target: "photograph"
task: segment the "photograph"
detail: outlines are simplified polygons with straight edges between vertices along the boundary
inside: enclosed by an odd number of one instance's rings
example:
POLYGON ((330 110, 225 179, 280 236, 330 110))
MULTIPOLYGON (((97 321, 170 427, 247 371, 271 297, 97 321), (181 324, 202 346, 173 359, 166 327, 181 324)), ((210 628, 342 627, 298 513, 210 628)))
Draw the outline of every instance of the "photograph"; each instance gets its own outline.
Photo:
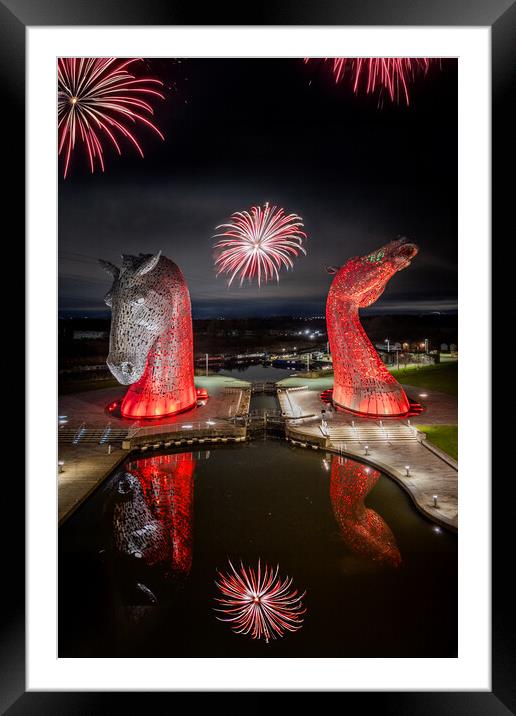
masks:
POLYGON ((456 659, 459 655, 459 450, 458 445, 459 311, 458 213, 459 59, 447 56, 237 57, 108 57, 63 55, 56 58, 58 312, 57 481, 57 658, 277 658, 456 659))

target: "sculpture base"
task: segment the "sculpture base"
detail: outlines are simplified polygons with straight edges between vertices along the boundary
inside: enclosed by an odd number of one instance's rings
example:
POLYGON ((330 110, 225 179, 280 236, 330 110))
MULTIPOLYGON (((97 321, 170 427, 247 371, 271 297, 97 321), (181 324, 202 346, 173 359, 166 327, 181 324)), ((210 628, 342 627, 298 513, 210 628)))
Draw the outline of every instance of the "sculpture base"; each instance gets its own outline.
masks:
POLYGON ((123 401, 121 407, 121 417, 128 419, 149 420, 157 420, 186 412, 197 406, 197 399, 191 404, 184 406, 180 406, 175 409, 166 408, 166 404, 161 404, 157 403, 149 406, 148 402, 130 405, 126 405, 126 397, 123 401))
POLYGON ((418 402, 414 401, 407 396, 409 406, 409 410, 396 414, 380 414, 357 411, 336 402, 333 398, 333 389, 327 389, 320 394, 321 400, 326 403, 330 403, 337 409, 359 417, 373 419, 401 419, 413 417, 419 415, 424 411, 424 407, 418 402))
POLYGON ((405 418, 410 417, 411 414, 410 409, 404 412, 395 414, 388 414, 382 413, 382 414, 363 412, 357 411, 342 405, 333 400, 332 399, 332 404, 338 409, 356 416, 358 417, 374 419, 401 419, 405 418))

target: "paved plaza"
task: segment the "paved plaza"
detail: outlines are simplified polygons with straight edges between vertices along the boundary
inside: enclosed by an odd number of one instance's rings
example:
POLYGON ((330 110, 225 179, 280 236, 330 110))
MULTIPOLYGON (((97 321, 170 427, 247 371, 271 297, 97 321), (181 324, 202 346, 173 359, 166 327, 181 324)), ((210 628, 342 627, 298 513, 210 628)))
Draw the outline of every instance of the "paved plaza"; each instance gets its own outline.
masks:
POLYGON ((183 433, 189 436, 201 426, 213 433, 218 427, 226 434, 231 425, 228 419, 248 412, 250 395, 249 383, 222 376, 196 378, 196 387, 207 389, 210 396, 206 404, 181 414, 153 421, 143 420, 139 421, 118 419, 106 413, 106 405, 123 397, 126 388, 120 387, 90 391, 59 397, 59 416, 66 416, 66 422, 60 421, 58 432, 59 449, 58 458, 63 464, 58 475, 58 506, 59 522, 64 521, 113 470, 116 466, 126 458, 128 453, 120 448, 128 433, 134 433, 140 428, 144 429, 150 426, 158 430, 168 426, 180 437, 183 433))
POLYGON ((283 413, 287 416, 287 436, 298 443, 314 443, 321 447, 358 458, 380 469, 398 481, 409 493, 419 510, 432 519, 452 529, 458 529, 458 466, 450 457, 442 455, 426 442, 424 435, 417 430, 417 424, 450 424, 457 421, 456 401, 453 397, 432 391, 426 394, 427 408, 419 418, 373 420, 334 410, 330 412, 319 396, 319 391, 303 387, 301 382, 293 389, 280 390, 278 396, 283 413))

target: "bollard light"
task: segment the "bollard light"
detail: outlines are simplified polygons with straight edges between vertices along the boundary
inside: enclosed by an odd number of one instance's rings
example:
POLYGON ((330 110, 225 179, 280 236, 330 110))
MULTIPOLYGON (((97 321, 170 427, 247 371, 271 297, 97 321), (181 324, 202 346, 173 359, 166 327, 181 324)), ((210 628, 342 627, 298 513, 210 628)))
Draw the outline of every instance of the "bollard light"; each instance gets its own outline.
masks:
POLYGON ((369 446, 367 445, 363 446, 365 447, 365 455, 369 455, 369 446))
POLYGON ((406 476, 410 476, 410 465, 405 465, 406 475, 406 476))
POLYGON ((433 503, 434 507, 435 507, 439 506, 437 504, 437 500, 438 496, 437 495, 433 495, 433 503))
POLYGON ((58 463, 58 471, 59 473, 63 472, 63 467, 65 463, 63 460, 59 460, 58 463))

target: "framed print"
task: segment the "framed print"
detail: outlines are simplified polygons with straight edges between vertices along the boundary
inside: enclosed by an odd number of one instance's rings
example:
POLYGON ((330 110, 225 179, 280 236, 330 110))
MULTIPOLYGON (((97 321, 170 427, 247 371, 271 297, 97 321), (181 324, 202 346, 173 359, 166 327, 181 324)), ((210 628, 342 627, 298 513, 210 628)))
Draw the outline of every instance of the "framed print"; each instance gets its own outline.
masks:
POLYGON ((21 148, 26 145, 27 405, 27 488, 9 479, 9 503, 26 505, 26 581, 19 521, 13 522, 8 559, 12 586, 3 637, 3 708, 8 714, 105 711, 113 699, 158 698, 161 692, 336 691, 389 713, 500 714, 514 711, 507 592, 499 587, 507 557, 509 501, 498 486, 491 494, 490 293, 491 239, 502 230, 511 202, 501 171, 508 162, 516 12, 509 2, 416 9, 408 3, 364 9, 359 5, 284 8, 280 2, 234 14, 223 6, 192 23, 188 11, 160 3, 85 7, 78 3, 33 3, 11 0, 2 3, 2 75, 12 128, 5 148, 13 206, 22 212, 21 148))

